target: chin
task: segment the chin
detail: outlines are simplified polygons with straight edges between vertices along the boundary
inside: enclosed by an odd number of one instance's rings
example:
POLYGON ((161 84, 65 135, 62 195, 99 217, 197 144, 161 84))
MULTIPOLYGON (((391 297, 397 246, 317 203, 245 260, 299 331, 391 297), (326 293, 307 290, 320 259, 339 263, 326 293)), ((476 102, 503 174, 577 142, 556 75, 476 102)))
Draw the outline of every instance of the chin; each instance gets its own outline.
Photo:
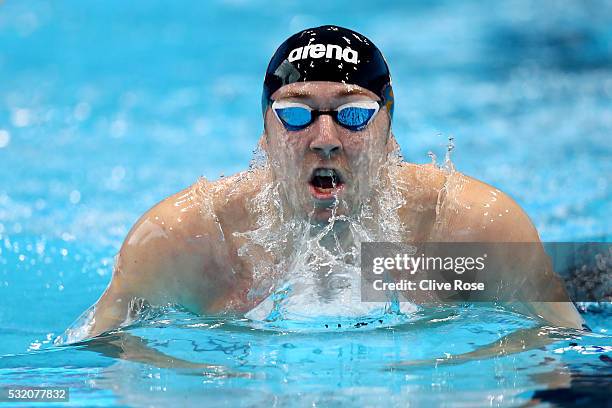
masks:
MULTIPOLYGON (((327 224, 332 216, 333 210, 330 208, 322 208, 318 209, 316 208, 312 211, 311 216, 311 220, 317 222, 315 223, 323 224, 327 224)), ((338 215, 338 213, 335 214, 338 215)))
POLYGON ((345 215, 349 213, 345 205, 341 204, 334 208, 335 203, 319 203, 315 202, 314 205, 311 205, 309 214, 311 219, 312 220, 318 223, 322 223, 327 224, 334 213, 336 217, 345 215))

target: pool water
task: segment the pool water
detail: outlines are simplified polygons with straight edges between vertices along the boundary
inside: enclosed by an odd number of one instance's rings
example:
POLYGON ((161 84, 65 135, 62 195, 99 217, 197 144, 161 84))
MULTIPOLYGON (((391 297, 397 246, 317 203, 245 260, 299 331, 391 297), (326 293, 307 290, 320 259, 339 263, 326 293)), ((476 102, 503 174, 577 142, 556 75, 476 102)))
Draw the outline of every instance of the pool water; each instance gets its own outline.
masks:
MULTIPOLYGON (((612 150, 612 7, 606 2, 509 1, 495 6, 479 1, 443 1, 384 5, 356 0, 311 6, 306 3, 231 0, 204 2, 129 2, 25 1, 0 3, 0 250, 0 385, 53 385, 70 387, 72 405, 185 406, 324 405, 407 405, 514 406, 529 403, 609 405, 612 368, 610 309, 584 315, 592 333, 552 328, 539 330, 547 344, 527 344, 525 351, 488 358, 455 360, 449 357, 478 350, 508 334, 530 330, 536 323, 524 316, 480 305, 421 311, 414 319, 388 324, 305 330, 303 326, 258 327, 240 315, 223 319, 198 316, 176 307, 150 311, 148 318, 119 333, 76 345, 53 347, 53 340, 99 297, 110 280, 115 254, 133 222, 154 203, 196 181, 201 174, 212 180, 247 167, 262 129, 260 106, 261 83, 268 58, 287 35, 311 25, 335 23, 365 33, 384 51, 392 71, 396 105, 393 129, 408 162, 429 162, 428 151, 443 158, 449 136, 454 138, 453 161, 457 169, 506 191, 526 209, 544 241, 610 241, 612 150)), ((312 326, 324 327, 324 319, 312 326)))

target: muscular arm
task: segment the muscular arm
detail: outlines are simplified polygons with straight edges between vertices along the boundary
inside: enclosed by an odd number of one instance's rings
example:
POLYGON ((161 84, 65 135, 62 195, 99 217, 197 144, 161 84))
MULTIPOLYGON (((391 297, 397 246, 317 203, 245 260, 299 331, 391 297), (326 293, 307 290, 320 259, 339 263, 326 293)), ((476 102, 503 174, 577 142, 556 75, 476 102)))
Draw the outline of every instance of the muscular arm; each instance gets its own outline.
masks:
POLYGON ((501 279, 528 282, 521 289, 519 296, 525 302, 512 304, 512 308, 542 319, 553 325, 581 329, 583 321, 567 295, 560 279, 552 270, 552 266, 540 243, 537 231, 528 217, 518 204, 507 195, 495 188, 456 172, 448 178, 440 205, 436 233, 437 239, 449 241, 535 243, 530 247, 530 253, 518 255, 509 251, 506 255, 508 269, 500 268, 501 274, 497 279, 501 279), (539 291, 553 293, 556 299, 567 299, 563 302, 537 302, 539 291))
POLYGON ((141 217, 128 234, 122 246, 115 265, 111 283, 93 309, 93 318, 87 336, 91 337, 120 326, 130 319, 138 302, 143 300, 152 305, 178 304, 200 313, 208 310, 230 285, 227 274, 223 273, 224 267, 216 262, 226 249, 223 244, 222 233, 202 204, 201 193, 196 184, 158 204, 141 217))

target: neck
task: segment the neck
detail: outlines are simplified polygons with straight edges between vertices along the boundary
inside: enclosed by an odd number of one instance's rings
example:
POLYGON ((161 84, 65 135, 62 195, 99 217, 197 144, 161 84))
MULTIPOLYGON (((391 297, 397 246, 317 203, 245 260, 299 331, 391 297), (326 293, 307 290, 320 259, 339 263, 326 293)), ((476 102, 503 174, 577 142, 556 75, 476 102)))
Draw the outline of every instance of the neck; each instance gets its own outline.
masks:
POLYGON ((329 223, 321 224, 311 224, 309 233, 310 239, 316 239, 320 245, 332 254, 337 255, 342 253, 346 253, 349 249, 357 243, 355 238, 351 230, 349 221, 342 219, 332 219, 329 223))

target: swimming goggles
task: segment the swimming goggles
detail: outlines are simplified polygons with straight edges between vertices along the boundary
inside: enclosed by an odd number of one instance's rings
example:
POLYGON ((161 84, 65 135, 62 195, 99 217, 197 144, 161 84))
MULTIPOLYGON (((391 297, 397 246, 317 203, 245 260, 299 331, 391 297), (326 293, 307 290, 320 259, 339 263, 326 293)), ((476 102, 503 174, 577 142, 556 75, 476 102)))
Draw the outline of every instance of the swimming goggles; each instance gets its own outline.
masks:
POLYGON ((365 101, 353 102, 342 105, 334 110, 321 111, 313 109, 307 105, 301 103, 284 101, 273 101, 272 108, 277 117, 287 130, 292 131, 296 131, 304 129, 314 122, 317 117, 321 115, 327 114, 331 115, 335 122, 343 127, 352 131, 359 131, 367 127, 381 107, 381 102, 375 101, 365 101))

